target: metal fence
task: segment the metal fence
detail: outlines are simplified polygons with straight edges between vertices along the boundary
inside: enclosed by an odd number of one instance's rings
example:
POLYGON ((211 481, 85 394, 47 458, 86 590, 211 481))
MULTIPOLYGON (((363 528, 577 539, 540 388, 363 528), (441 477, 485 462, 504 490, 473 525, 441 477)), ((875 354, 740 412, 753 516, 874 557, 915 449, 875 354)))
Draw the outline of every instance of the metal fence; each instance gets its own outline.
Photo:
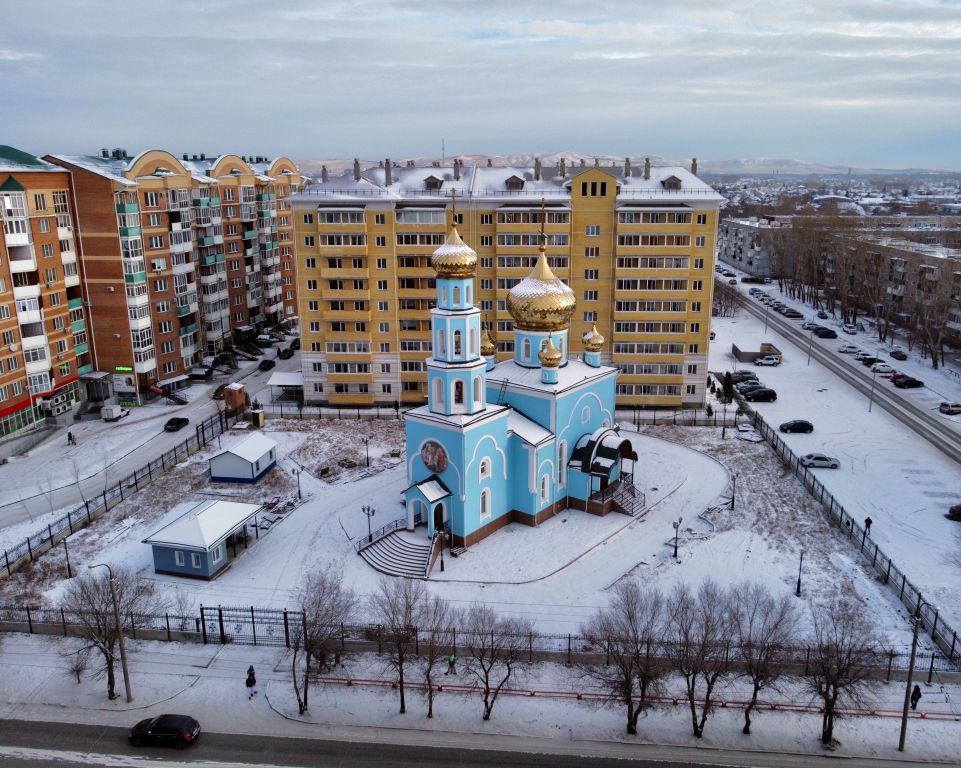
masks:
MULTIPOLYGON (((290 648, 307 629, 303 612, 282 609, 232 606, 201 606, 197 614, 128 614, 122 617, 125 634, 134 639, 265 646, 290 648)), ((470 632, 454 626, 432 637, 430 632, 412 627, 405 632, 416 654, 431 640, 447 652, 463 652, 472 645, 493 643, 513 646, 517 654, 532 662, 546 660, 565 663, 610 661, 610 643, 608 639, 575 634, 527 632, 518 634, 487 630, 482 633, 470 632)), ((76 636, 84 623, 82 615, 59 608, 0 607, 0 631, 76 636)), ((392 636, 383 626, 371 623, 345 624, 333 626, 325 636, 339 637, 341 651, 382 653, 390 648, 392 636)), ((890 678, 893 673, 907 671, 911 655, 887 650, 877 650, 868 655, 868 665, 877 677, 890 678)), ((806 673, 813 658, 812 648, 797 644, 786 649, 780 661, 785 669, 797 674, 806 673)), ((929 682, 935 672, 954 673, 957 667, 941 654, 917 654, 914 671, 928 674, 929 682)), ((669 664, 674 646, 667 640, 652 643, 652 656, 669 664)), ((738 660, 738 647, 732 644, 714 649, 717 655, 727 655, 736 667, 738 660)))
POLYGON ((699 426, 727 427, 736 426, 738 406, 733 405, 727 410, 714 410, 710 413, 703 409, 650 409, 638 407, 631 409, 618 408, 616 414, 618 420, 631 422, 637 427, 644 425, 699 426))
POLYGON ((950 662, 954 662, 954 656, 961 653, 957 640, 957 632, 940 617, 938 608, 925 602, 920 590, 907 579, 906 575, 880 547, 877 543, 870 539, 864 525, 854 518, 809 469, 801 464, 800 459, 783 441, 776 430, 767 423, 759 413, 753 411, 752 418, 755 429, 769 442, 776 453, 828 513, 839 533, 850 541, 862 557, 888 586, 913 616, 920 616, 922 625, 950 662))
POLYGON ((30 535, 22 542, 11 548, 4 550, 0 573, 8 576, 28 562, 34 561, 39 555, 55 546, 67 537, 99 517, 122 501, 174 467, 182 460, 201 449, 227 429, 231 416, 222 411, 195 425, 195 434, 115 484, 105 488, 102 492, 88 499, 66 514, 30 535))
POLYGON ((392 406, 382 407, 315 406, 303 405, 293 402, 272 402, 261 406, 265 414, 272 418, 315 420, 398 420, 403 418, 403 414, 406 408, 396 408, 392 406))

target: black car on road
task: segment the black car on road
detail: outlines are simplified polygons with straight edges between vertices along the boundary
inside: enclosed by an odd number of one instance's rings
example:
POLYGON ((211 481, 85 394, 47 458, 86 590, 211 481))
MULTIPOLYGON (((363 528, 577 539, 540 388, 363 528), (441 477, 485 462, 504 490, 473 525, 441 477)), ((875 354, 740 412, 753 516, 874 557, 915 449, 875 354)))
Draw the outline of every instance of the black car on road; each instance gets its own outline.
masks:
POLYGON ((156 717, 142 720, 132 727, 128 735, 128 739, 132 745, 139 746, 151 744, 162 746, 173 746, 181 750, 198 739, 201 731, 199 722, 188 715, 164 714, 156 717))
POLYGON ((743 394, 744 399, 753 402, 772 402, 777 400, 777 393, 772 389, 761 387, 763 388, 757 388, 743 394))
POLYGON ((178 431, 189 424, 189 419, 185 417, 174 417, 167 421, 164 426, 164 431, 169 432, 174 432, 178 431))
POLYGON ((276 365, 275 360, 268 359, 260 360, 258 367, 260 371, 267 371, 273 369, 276 365))
POLYGON ((834 339, 838 338, 837 334, 834 330, 826 328, 821 328, 814 331, 815 335, 821 338, 834 339))
POLYGON ((786 433, 812 433, 814 428, 811 422, 804 420, 793 420, 781 424, 779 427, 779 431, 786 433))
POLYGON ((898 388, 919 388, 924 386, 923 381, 915 378, 906 376, 895 381, 894 386, 898 388))

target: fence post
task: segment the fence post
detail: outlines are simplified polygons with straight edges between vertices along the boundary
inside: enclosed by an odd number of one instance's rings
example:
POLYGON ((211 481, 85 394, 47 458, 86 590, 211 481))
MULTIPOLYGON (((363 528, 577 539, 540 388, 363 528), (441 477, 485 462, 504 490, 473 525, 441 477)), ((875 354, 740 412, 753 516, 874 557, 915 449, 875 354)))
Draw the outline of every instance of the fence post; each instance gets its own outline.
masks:
POLYGON ((131 635, 132 639, 136 640, 135 625, 135 619, 132 610, 129 613, 131 628, 131 635))
POLYGON ((929 685, 931 685, 933 676, 933 672, 935 656, 935 654, 932 650, 927 683, 929 685))
POLYGON ((342 653, 345 649, 345 627, 342 621, 340 625, 341 631, 341 647, 342 653))
POLYGON ((886 682, 890 682, 893 660, 895 655, 893 651, 889 651, 888 654, 889 658, 888 661, 886 677, 886 682))
POLYGON ((954 653, 957 636, 957 632, 954 631, 951 645, 948 658, 949 663, 953 662, 953 653, 954 653))
POLYGON ((456 627, 451 627, 452 635, 452 643, 453 647, 452 652, 456 655, 457 646, 456 627))
POLYGON ((283 614, 284 629, 285 643, 285 647, 290 648, 289 624, 288 617, 288 613, 286 609, 284 609, 283 614))
POLYGON ((805 677, 808 673, 809 669, 810 647, 807 647, 806 652, 805 665, 805 669, 804 671, 805 677))
POLYGON ((8 576, 11 575, 11 569, 9 561, 8 551, 4 549, 4 554, 6 567, 8 575, 8 576))
POLYGON ((226 644, 226 634, 225 636, 223 617, 222 607, 218 605, 217 609, 218 615, 218 620, 220 635, 220 640, 221 644, 226 644))
POLYGON ((71 536, 74 532, 72 522, 71 512, 68 509, 67 517, 68 521, 68 525, 70 530, 71 536))
POLYGON ((84 502, 88 523, 91 522, 90 507, 89 501, 85 500, 84 502))
POLYGON ((171 641, 171 634, 169 618, 169 614, 165 611, 165 622, 166 626, 167 638, 168 642, 171 641))
POLYGON ((106 488, 103 494, 104 506, 104 510, 107 511, 108 509, 108 502, 106 492, 106 488))
POLYGON ((165 455, 163 452, 161 455, 162 470, 166 471, 165 460, 165 455))
POLYGON ((67 634, 67 629, 65 617, 65 612, 62 606, 60 609, 62 622, 63 634, 66 638, 67 634))
POLYGON ((205 611, 204 607, 201 604, 200 609, 200 622, 202 634, 203 643, 205 646, 208 642, 204 610, 205 611))
POLYGON ((888 561, 885 577, 884 583, 887 584, 889 583, 890 575, 890 571, 892 563, 892 562, 889 557, 888 561))
POLYGON ((124 499, 123 490, 123 486, 122 481, 118 481, 118 487, 120 495, 122 502, 124 499))
POLYGON ((33 635, 33 627, 32 618, 29 604, 26 607, 26 612, 28 623, 29 633, 33 635))
POLYGON ((31 562, 33 562, 34 558, 33 559, 32 548, 30 543, 30 539, 28 536, 26 540, 26 541, 31 562))
POLYGON ((902 573, 902 583, 900 591, 899 599, 903 602, 904 592, 906 580, 906 575, 902 573))
POLYGON ((529 662, 533 661, 532 655, 533 639, 533 635, 532 631, 529 631, 529 662))
POLYGON ((878 552, 878 546, 876 543, 875 547, 875 551, 872 560, 872 567, 875 567, 876 565, 877 556, 878 552))
POLYGON ((378 654, 382 653, 382 644, 381 629, 381 625, 378 625, 377 630, 378 654))
POLYGON ((256 626, 256 622, 254 608, 252 605, 250 609, 252 628, 253 639, 255 647, 257 645, 256 626))
POLYGON ((572 634, 568 633, 567 642, 567 665, 570 666, 572 662, 572 640, 571 635, 572 634))

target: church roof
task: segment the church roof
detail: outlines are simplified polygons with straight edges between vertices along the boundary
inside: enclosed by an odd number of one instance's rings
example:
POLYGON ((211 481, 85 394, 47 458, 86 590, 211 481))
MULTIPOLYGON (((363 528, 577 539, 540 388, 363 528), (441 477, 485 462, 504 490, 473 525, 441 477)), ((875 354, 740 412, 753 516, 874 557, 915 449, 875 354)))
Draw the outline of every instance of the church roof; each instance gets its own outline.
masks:
POLYGON ((413 484, 406 489, 404 493, 416 487, 429 503, 433 503, 451 495, 450 491, 447 487, 437 475, 434 474, 424 480, 413 484))
POLYGON ((535 446, 554 437, 553 433, 538 424, 520 413, 512 409, 508 416, 508 427, 509 431, 516 435, 530 445, 535 446))
POLYGON ((585 382, 616 374, 615 368, 605 366, 593 367, 579 360, 571 360, 564 366, 557 369, 559 380, 555 383, 545 383, 541 381, 541 368, 525 368, 512 360, 506 360, 498 363, 487 375, 487 382, 499 384, 506 380, 510 385, 552 393, 559 393, 585 382))

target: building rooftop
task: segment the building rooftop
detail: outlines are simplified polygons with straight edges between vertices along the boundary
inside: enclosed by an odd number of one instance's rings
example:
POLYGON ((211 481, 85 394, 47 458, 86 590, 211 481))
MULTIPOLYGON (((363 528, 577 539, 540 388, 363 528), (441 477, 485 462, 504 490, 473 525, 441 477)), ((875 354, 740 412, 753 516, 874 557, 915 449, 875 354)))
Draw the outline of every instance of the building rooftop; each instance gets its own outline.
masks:
POLYGON ((212 456, 212 459, 227 453, 235 455, 249 462, 254 462, 260 459, 270 450, 276 448, 277 444, 274 440, 259 432, 254 432, 245 439, 236 445, 225 448, 212 456))
POLYGON ((205 551, 237 529, 262 509, 261 505, 218 500, 202 502, 195 506, 186 513, 145 539, 142 543, 165 545, 205 551))
POLYGON ((32 172, 61 171, 62 169, 28 153, 7 145, 0 145, 0 171, 7 172, 21 172, 28 171, 32 172))
POLYGON ((586 382, 617 374, 617 368, 603 366, 594 368, 580 360, 570 359, 567 364, 557 369, 558 375, 558 383, 545 383, 541 381, 541 367, 529 368, 522 366, 511 360, 505 360, 497 363, 492 371, 487 374, 487 383, 499 386, 505 382, 509 388, 514 387, 537 390, 554 394, 562 392, 586 382))

